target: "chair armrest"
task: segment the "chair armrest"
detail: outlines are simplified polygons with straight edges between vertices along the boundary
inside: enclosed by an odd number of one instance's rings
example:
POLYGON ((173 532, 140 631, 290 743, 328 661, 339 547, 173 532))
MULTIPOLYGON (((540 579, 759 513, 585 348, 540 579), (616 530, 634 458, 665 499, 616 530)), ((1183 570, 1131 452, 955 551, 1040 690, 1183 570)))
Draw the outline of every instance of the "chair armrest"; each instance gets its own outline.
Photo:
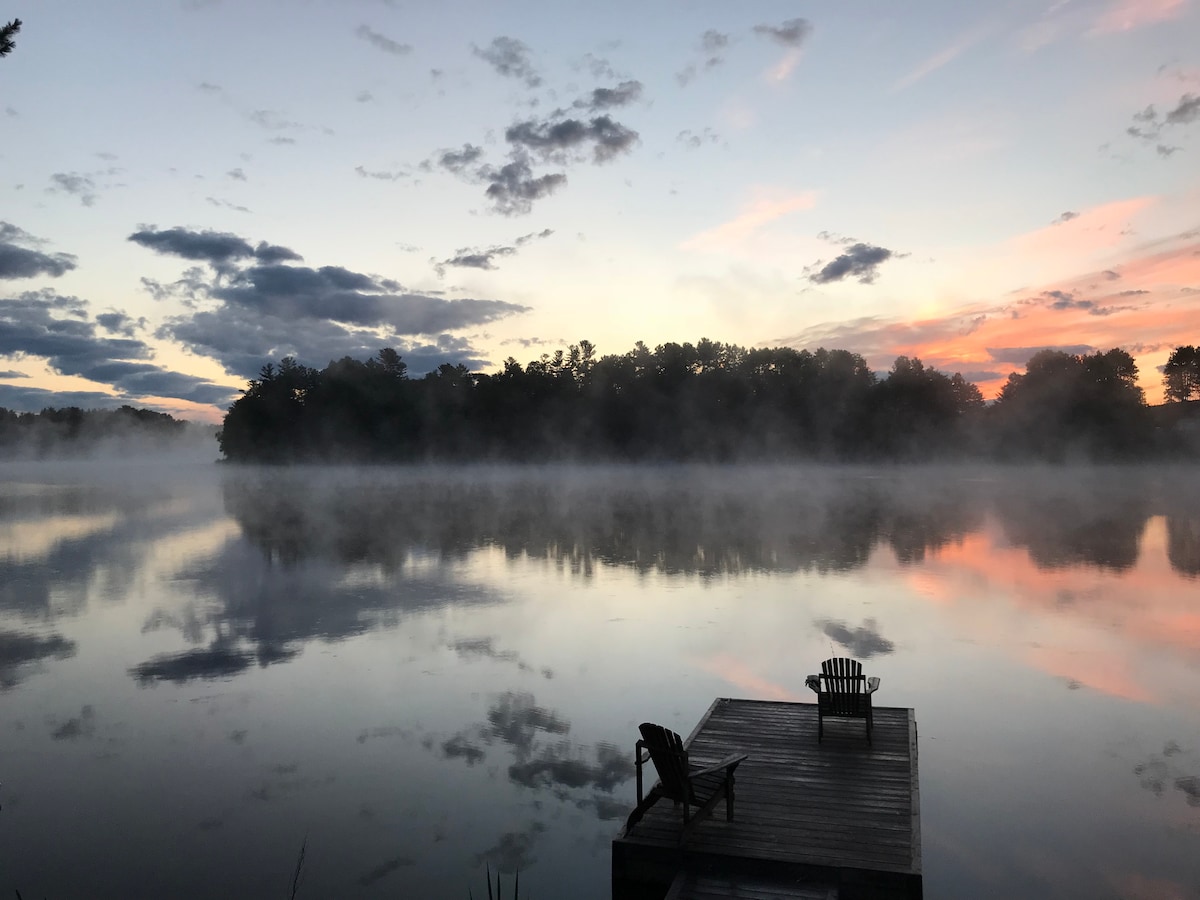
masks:
POLYGON ((805 686, 807 687, 816 693, 820 693, 820 675, 808 675, 805 679, 805 686))
POLYGON ((735 753, 728 756, 719 762, 700 769, 689 771, 688 777, 692 778, 713 773, 725 769, 732 771, 741 762, 748 758, 749 754, 739 754, 735 753))
POLYGON ((871 677, 867 679, 867 693, 870 694, 877 690, 880 686, 880 677, 871 677))

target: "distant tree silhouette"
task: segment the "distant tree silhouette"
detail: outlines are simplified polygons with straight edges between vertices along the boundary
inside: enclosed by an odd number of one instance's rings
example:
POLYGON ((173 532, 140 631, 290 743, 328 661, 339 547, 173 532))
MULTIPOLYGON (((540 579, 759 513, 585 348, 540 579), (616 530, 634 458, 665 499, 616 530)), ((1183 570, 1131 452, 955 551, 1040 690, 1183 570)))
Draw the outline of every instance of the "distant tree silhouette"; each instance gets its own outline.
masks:
POLYGON ((218 438, 226 459, 251 462, 457 460, 675 460, 876 459, 921 460, 977 455, 1014 459, 1125 459, 1184 446, 1162 426, 1156 433, 1131 354, 1119 349, 1082 356, 1044 350, 1029 360, 1024 373, 1011 375, 996 403, 986 405, 978 389, 959 374, 948 375, 902 355, 882 379, 873 373, 862 356, 844 350, 742 347, 704 339, 696 343, 636 344, 629 352, 600 356, 587 340, 521 365, 511 356, 495 374, 473 373, 462 365, 444 364, 420 378, 408 378, 406 363, 390 348, 365 362, 344 357, 317 371, 289 358, 265 366, 230 409, 218 438))
POLYGON ((1171 354, 1163 369, 1163 379, 1165 395, 1168 401, 1185 401, 1193 399, 1200 399, 1200 348, 1188 345, 1177 347, 1171 354))
POLYGON ((1142 389, 1136 383, 1137 367, 1130 353, 1120 349, 1079 356, 1049 349, 1038 352, 1028 361, 1025 374, 1012 373, 989 412, 991 435, 1001 456, 1012 457, 1029 456, 1058 461, 1075 458, 1116 459, 1140 455, 1147 450, 1150 422, 1142 389))
POLYGON ((21 19, 14 19, 0 27, 0 58, 10 54, 16 45, 13 39, 20 31, 22 24, 21 19))

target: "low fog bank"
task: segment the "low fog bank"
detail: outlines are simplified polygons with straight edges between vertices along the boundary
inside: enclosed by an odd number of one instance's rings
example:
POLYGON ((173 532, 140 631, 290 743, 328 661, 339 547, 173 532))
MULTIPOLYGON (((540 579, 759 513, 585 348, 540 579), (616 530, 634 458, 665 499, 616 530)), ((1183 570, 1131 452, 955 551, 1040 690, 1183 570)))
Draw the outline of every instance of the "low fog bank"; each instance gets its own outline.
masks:
POLYGON ((217 457, 216 426, 178 420, 166 414, 125 406, 115 410, 84 410, 77 408, 45 409, 38 413, 18 413, 0 408, 0 463, 79 460, 132 464, 151 464, 170 461, 214 461, 217 457))
POLYGON ((284 562, 319 558, 400 567, 416 552, 457 557, 484 546, 500 546, 508 555, 544 558, 586 573, 599 564, 630 566, 639 570, 715 574, 751 571, 848 570, 864 565, 874 547, 886 543, 901 562, 920 562, 926 554, 979 530, 989 519, 998 522, 1010 544, 1027 547, 1038 566, 1094 565, 1119 571, 1135 565, 1144 528, 1152 516, 1166 516, 1172 565, 1184 575, 1200 575, 1200 470, 1186 466, 868 466, 558 465, 544 466, 289 467, 285 468, 221 467, 226 509, 267 557, 284 562))

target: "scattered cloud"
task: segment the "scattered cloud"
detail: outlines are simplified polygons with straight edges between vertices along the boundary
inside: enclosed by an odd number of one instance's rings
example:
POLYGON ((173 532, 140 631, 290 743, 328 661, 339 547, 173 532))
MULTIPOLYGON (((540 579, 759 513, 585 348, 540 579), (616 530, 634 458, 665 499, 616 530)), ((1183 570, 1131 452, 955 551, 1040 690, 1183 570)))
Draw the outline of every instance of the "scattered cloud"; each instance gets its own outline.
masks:
POLYGON ((1065 211, 1050 223, 1052 225, 1063 224, 1079 217, 1080 213, 1075 211, 1065 211))
POLYGON ((441 277, 446 267, 472 268, 490 270, 497 268, 495 262, 497 258, 515 255, 519 248, 534 240, 549 238, 554 232, 550 229, 545 229, 540 232, 529 233, 518 237, 509 245, 496 245, 485 249, 473 248, 459 248, 454 256, 436 263, 435 268, 441 277))
POLYGON ((178 256, 184 259, 207 262, 215 267, 223 267, 237 260, 253 258, 265 263, 276 263, 286 261, 299 261, 304 258, 289 248, 260 242, 256 247, 233 233, 206 230, 196 231, 178 226, 168 229, 158 230, 152 224, 128 236, 128 240, 161 254, 178 256))
POLYGON ((413 51, 411 45, 398 42, 374 30, 365 24, 361 24, 355 31, 355 35, 381 51, 396 56, 405 56, 413 51))
POLYGON ((608 88, 600 87, 593 89, 589 96, 576 101, 572 106, 591 112, 595 112, 628 105, 637 101, 643 93, 643 86, 640 81, 629 80, 620 83, 616 88, 608 88))
POLYGON ((216 207, 230 209, 238 212, 247 213, 253 212, 249 208, 226 200, 209 196, 205 198, 208 203, 216 207))
POLYGON ((107 331, 122 333, 126 320, 113 318, 106 313, 103 320, 90 321, 86 302, 74 297, 59 296, 48 289, 6 298, 0 304, 0 357, 20 358, 34 357, 43 359, 50 368, 59 374, 77 376, 112 387, 122 398, 131 399, 148 396, 162 396, 202 403, 226 402, 236 393, 230 388, 214 384, 204 379, 169 371, 146 361, 153 357, 150 347, 141 341, 130 337, 105 337, 97 334, 97 323, 107 331))
POLYGON ((577 152, 590 144, 592 151, 592 159, 597 164, 606 162, 632 149, 639 139, 638 133, 616 122, 605 114, 586 122, 576 119, 564 119, 556 121, 527 121, 517 123, 506 130, 505 139, 511 145, 528 149, 545 160, 564 162, 577 152))
POLYGON ((355 172, 361 177, 379 180, 385 180, 394 181, 409 177, 407 172, 402 171, 368 170, 360 165, 355 167, 355 172))
POLYGON ((51 277, 59 277, 76 267, 76 257, 70 254, 62 253, 49 254, 34 248, 44 245, 44 241, 7 222, 0 221, 0 279, 29 278, 44 275, 51 277))
POLYGON ((496 212, 507 216, 522 215, 531 212, 533 202, 551 195, 567 182, 566 174, 557 173, 535 176, 526 156, 517 154, 513 160, 501 167, 485 166, 478 170, 479 177, 487 183, 485 194, 496 212))
POLYGON ((481 160, 484 154, 483 148, 466 142, 460 150, 443 150, 438 152, 432 160, 421 164, 427 171, 433 164, 456 174, 460 173, 481 160))
POLYGON ((226 173, 227 177, 235 180, 246 181, 247 177, 244 171, 240 167, 230 170, 226 173))
POLYGON ((408 291, 393 280, 333 266, 313 267, 284 264, 302 259, 294 250, 261 241, 256 245, 236 234, 176 228, 160 230, 148 225, 129 239, 156 252, 210 264, 212 277, 193 271, 173 286, 151 281, 145 285, 157 296, 167 297, 182 292, 190 298, 194 311, 168 319, 155 336, 176 341, 193 352, 218 360, 229 373, 252 378, 264 361, 288 355, 318 363, 348 355, 359 358, 373 355, 380 346, 393 346, 404 355, 415 373, 422 359, 483 364, 468 342, 449 333, 527 311, 527 307, 502 301, 465 298, 452 300, 408 291), (424 336, 432 338, 432 344, 415 339, 424 336))
POLYGON ((688 64, 676 74, 676 79, 681 86, 685 86, 691 83, 700 73, 710 70, 724 63, 725 53, 730 43, 729 35, 710 29, 702 34, 699 43, 699 60, 688 64))
POLYGON ((55 173, 50 176, 52 187, 47 188, 47 192, 52 193, 63 192, 77 197, 83 205, 89 207, 93 206, 97 198, 96 191, 96 185, 91 176, 75 172, 68 173, 55 173))
POLYGON ((913 69, 894 83, 890 89, 892 93, 903 91, 955 60, 963 53, 983 39, 987 32, 980 28, 975 28, 957 37, 948 45, 922 61, 913 69))
POLYGON ((505 36, 498 36, 485 49, 473 45, 473 53, 488 63, 499 75, 524 81, 529 88, 536 88, 542 84, 542 79, 533 66, 530 57, 530 49, 520 40, 505 36))
POLYGON ((812 26, 808 21, 802 18, 794 18, 785 21, 777 26, 762 24, 754 25, 753 32, 759 35, 770 38, 783 46, 795 48, 801 46, 812 32, 812 26))
POLYGON ((811 268, 821 267, 807 276, 808 280, 817 284, 826 284, 843 280, 851 277, 863 284, 873 284, 879 274, 879 266, 896 255, 893 250, 860 242, 850 245, 844 252, 828 263, 815 263, 811 268))
POLYGON ((719 143, 720 137, 712 128, 706 126, 698 132, 688 129, 679 132, 676 137, 677 141, 690 149, 698 149, 708 144, 719 143))

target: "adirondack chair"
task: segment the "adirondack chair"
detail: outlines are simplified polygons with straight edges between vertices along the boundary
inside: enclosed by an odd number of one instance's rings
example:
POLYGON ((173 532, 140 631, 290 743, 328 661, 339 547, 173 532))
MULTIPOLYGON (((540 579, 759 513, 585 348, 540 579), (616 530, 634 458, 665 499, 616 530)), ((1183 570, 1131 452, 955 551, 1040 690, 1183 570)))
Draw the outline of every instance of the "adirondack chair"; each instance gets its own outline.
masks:
POLYGON ((684 826, 679 841, 682 846, 690 833, 715 807, 721 799, 725 799, 727 820, 733 821, 734 771, 749 755, 734 753, 711 765, 700 765, 689 762, 688 754, 679 735, 659 725, 644 723, 638 727, 643 739, 636 741, 635 756, 637 803, 626 824, 627 834, 659 799, 671 799, 678 809, 681 805, 684 826), (643 795, 643 765, 648 761, 652 762, 660 779, 647 794, 643 795), (691 807, 698 807, 693 815, 691 807))
POLYGON ((822 674, 814 678, 810 675, 809 684, 818 693, 818 741, 823 741, 823 723, 825 717, 848 718, 860 718, 865 720, 868 745, 872 742, 873 715, 872 710, 872 695, 880 686, 880 678, 863 678, 861 662, 846 658, 832 658, 821 663, 822 674))

